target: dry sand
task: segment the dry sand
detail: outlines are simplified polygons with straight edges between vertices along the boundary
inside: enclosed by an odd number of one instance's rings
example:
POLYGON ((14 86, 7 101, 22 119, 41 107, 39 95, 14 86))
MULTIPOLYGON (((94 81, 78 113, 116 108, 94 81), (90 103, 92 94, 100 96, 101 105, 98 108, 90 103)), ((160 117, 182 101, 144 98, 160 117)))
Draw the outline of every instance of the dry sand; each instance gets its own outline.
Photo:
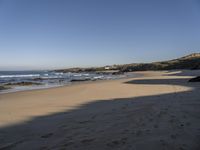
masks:
POLYGON ((196 150, 200 149, 200 83, 187 83, 188 79, 195 75, 200 74, 200 71, 180 71, 170 72, 166 71, 160 72, 155 72, 136 72, 144 75, 144 76, 136 78, 78 84, 70 86, 48 89, 19 92, 0 95, 0 150, 8 149, 19 150, 48 150, 52 150, 56 149, 61 150, 108 150, 112 149, 116 150, 196 150))

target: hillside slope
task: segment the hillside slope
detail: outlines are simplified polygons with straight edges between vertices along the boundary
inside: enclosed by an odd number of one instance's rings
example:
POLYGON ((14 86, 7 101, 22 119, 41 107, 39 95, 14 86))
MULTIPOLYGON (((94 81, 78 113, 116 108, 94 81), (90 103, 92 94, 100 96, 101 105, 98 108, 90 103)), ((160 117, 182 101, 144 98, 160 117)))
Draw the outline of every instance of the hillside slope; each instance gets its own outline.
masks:
POLYGON ((200 53, 194 53, 180 58, 167 61, 156 62, 148 63, 136 63, 120 65, 116 65, 103 67, 99 67, 83 68, 73 68, 57 70, 55 71, 62 72, 100 72, 98 71, 103 72, 111 70, 117 70, 120 72, 140 71, 155 70, 163 70, 182 69, 200 69, 200 53), (111 69, 106 69, 106 68, 110 68, 111 69))
POLYGON ((131 64, 117 66, 119 70, 124 72, 131 71, 137 71, 154 70, 163 70, 180 69, 200 69, 200 53, 194 53, 180 58, 167 61, 157 62, 149 63, 145 63, 131 64))

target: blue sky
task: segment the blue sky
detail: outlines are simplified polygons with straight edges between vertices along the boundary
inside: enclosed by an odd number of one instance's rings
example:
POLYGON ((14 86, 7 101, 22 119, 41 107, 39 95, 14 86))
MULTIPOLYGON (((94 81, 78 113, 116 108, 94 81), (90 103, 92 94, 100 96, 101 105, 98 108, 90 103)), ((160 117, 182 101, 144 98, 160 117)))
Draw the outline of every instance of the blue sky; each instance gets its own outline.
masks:
POLYGON ((0 70, 21 70, 44 69, 48 69, 76 67, 100 66, 110 64, 118 64, 138 62, 147 62, 170 59, 182 56, 191 53, 200 51, 200 0, 108 0, 0 0, 0 70))

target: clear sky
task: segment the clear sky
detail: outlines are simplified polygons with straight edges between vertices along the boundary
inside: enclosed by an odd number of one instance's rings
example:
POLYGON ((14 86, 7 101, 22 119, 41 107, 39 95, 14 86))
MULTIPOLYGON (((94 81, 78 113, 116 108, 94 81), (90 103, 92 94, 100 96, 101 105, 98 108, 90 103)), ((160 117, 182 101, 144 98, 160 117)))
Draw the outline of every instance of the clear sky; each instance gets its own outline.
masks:
POLYGON ((74 67, 100 66, 110 64, 120 64, 138 62, 148 62, 175 58, 195 52, 200 52, 200 0, 0 0, 0 70, 14 70, 47 69, 74 67))

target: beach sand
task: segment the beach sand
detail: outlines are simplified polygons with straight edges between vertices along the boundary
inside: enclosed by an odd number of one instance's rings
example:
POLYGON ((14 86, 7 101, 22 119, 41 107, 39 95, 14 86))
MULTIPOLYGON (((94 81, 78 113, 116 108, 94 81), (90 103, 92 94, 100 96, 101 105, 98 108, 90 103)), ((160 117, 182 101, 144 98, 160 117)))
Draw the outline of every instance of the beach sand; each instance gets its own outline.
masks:
POLYGON ((187 79, 200 74, 200 71, 148 71, 146 72, 136 72, 144 76, 134 78, 78 84, 73 85, 49 89, 36 90, 4 94, 0 94, 0 150, 8 149, 19 150, 86 150, 108 150, 112 149, 117 150, 196 150, 200 149, 200 83, 189 83, 187 79))

